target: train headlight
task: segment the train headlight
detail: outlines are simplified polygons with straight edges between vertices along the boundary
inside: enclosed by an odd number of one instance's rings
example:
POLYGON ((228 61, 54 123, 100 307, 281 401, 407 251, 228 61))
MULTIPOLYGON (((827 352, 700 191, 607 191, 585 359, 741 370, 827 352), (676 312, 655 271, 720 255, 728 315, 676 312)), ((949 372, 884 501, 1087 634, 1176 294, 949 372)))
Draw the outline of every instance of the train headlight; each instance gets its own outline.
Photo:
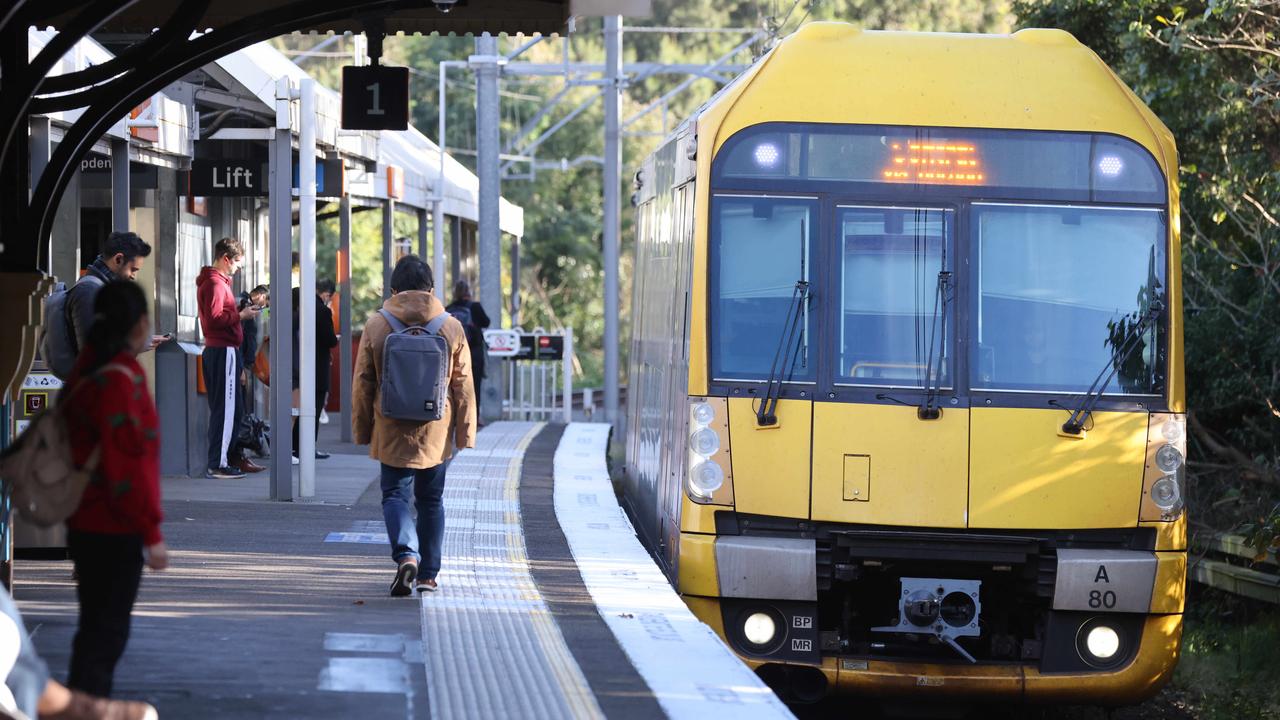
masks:
POLYGON ((1181 504, 1181 491, 1176 475, 1167 475, 1154 483, 1151 488, 1150 495, 1153 502, 1163 511, 1172 511, 1181 504))
POLYGON ((1155 458, 1157 467, 1164 473, 1172 473, 1178 470, 1182 466, 1184 459, 1182 453, 1173 444, 1165 444, 1156 451, 1155 458))
POLYGON ((1098 625, 1087 631, 1085 642, 1086 650, 1096 659, 1104 662, 1109 661, 1116 656, 1120 649, 1120 638, 1115 629, 1105 625, 1098 625))
POLYGON ((699 463, 692 468, 689 480, 690 488, 697 494, 704 497, 709 497, 724 484, 724 473, 718 464, 708 460, 699 463))
POLYGON ((703 428, 693 433, 690 438, 690 447, 698 454, 705 457, 710 457, 720 450, 720 441, 717 432, 711 428, 703 428))
POLYGON ((1186 416, 1178 413, 1152 413, 1148 420, 1145 466, 1143 476, 1143 489, 1140 504, 1139 520, 1146 522, 1158 521, 1171 522, 1181 518, 1185 509, 1186 495, 1184 486, 1187 461, 1187 439, 1186 416))
POLYGON ((715 411, 712 405, 706 402, 700 402, 692 406, 691 416, 696 425, 707 426, 715 419, 715 411))
POLYGON ((777 634, 777 626, 775 620, 767 612, 754 612, 743 621, 743 635, 752 645, 765 646, 773 642, 777 634))

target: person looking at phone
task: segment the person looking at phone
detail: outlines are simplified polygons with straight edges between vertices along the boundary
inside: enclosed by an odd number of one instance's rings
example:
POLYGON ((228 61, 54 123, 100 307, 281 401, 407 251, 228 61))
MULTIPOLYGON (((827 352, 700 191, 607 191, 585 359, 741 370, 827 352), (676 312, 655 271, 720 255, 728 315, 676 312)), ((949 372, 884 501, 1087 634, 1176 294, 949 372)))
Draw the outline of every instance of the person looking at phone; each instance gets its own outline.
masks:
POLYGON ((243 395, 238 379, 244 365, 239 356, 243 340, 242 321, 258 317, 261 308, 253 303, 240 308, 231 287, 232 278, 240 269, 244 260, 243 247, 237 239, 227 237, 217 241, 214 250, 214 265, 203 267, 197 279, 197 300, 200 325, 205 338, 205 347, 200 358, 210 408, 208 462, 207 477, 218 479, 244 478, 244 472, 232 466, 232 461, 241 461, 234 439, 243 414, 243 395))

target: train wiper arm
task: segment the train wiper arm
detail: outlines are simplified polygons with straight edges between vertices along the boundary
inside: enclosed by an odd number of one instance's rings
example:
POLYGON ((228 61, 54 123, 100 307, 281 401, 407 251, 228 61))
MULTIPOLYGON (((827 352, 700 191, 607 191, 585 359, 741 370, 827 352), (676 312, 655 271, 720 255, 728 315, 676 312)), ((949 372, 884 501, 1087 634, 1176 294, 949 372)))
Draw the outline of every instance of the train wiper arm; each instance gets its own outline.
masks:
POLYGON ((1147 330, 1162 314, 1164 307, 1160 300, 1153 300, 1148 310, 1130 330, 1123 342, 1116 346, 1106 366, 1102 369, 1062 427, 1062 432, 1073 435, 1080 435, 1087 419, 1111 380, 1120 368, 1140 345, 1143 336, 1147 330))
POLYGON ((923 420, 936 420, 942 415, 936 404, 941 385, 947 335, 946 324, 951 293, 950 288, 952 273, 946 270, 938 272, 935 305, 930 324, 930 337, 925 376, 925 399, 918 409, 918 417, 923 420), (932 380, 933 370, 935 330, 939 324, 939 318, 941 326, 941 339, 938 354, 937 381, 932 380))
POLYGON ((765 394, 756 412, 758 426, 765 427, 777 424, 776 408, 784 380, 791 377, 800 347, 799 341, 803 337, 802 328, 805 305, 809 297, 809 281, 800 280, 796 282, 791 302, 767 380, 765 394))

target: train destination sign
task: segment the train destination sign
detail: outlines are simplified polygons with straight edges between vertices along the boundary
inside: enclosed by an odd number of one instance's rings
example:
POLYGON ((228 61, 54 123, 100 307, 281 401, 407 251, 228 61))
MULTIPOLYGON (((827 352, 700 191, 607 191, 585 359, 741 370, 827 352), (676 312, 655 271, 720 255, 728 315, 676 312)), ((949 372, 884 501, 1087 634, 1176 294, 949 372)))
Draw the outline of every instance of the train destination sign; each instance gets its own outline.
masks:
POLYGON ((407 130, 409 121, 409 70, 405 67, 369 66, 344 66, 342 70, 342 109, 341 126, 345 129, 368 130, 407 130))

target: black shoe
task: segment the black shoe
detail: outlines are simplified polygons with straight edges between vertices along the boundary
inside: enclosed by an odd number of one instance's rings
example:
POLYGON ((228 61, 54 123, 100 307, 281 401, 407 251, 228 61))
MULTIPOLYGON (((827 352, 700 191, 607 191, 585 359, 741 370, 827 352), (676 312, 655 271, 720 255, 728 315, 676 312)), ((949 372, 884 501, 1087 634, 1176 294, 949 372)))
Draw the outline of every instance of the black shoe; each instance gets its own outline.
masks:
POLYGON ((230 467, 211 468, 206 472, 206 477, 212 479, 240 479, 245 477, 245 473, 239 471, 230 467))
POLYGON ((319 460, 328 459, 332 456, 329 453, 317 450, 315 454, 316 459, 321 459, 319 460))
POLYGON ((411 594, 414 581, 417 571, 417 565, 412 562, 403 562, 399 566, 394 580, 389 591, 392 597, 403 597, 411 594))

